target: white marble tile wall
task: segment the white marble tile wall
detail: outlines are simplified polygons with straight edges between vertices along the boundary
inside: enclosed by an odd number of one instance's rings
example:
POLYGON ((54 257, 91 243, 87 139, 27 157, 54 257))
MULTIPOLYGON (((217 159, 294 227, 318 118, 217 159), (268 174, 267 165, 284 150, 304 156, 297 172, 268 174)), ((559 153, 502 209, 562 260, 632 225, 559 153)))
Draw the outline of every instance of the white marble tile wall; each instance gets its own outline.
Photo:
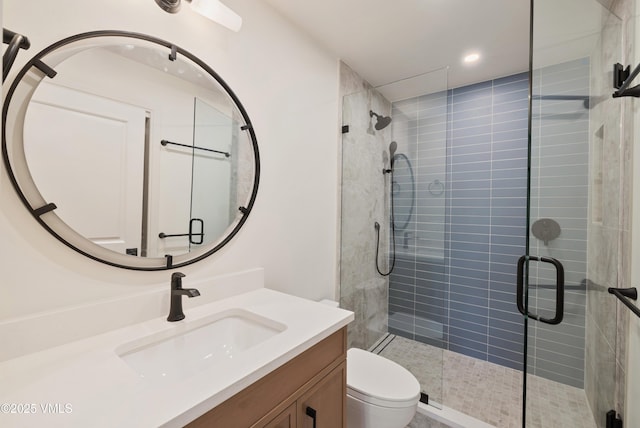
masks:
POLYGON ((612 64, 619 62, 625 65, 634 65, 631 53, 635 0, 602 0, 601 4, 610 10, 610 15, 603 7, 601 37, 592 54, 591 93, 601 101, 593 107, 590 118, 592 134, 592 155, 597 139, 594 132, 598 131, 603 146, 601 162, 602 184, 592 182, 590 192, 592 204, 598 202, 602 207, 600 220, 594 215, 597 211, 592 208, 589 224, 587 318, 585 390, 598 428, 605 427, 605 413, 612 409, 624 415, 625 400, 624 393, 625 389, 626 339, 628 324, 628 311, 607 292, 607 287, 628 287, 630 282, 630 194, 632 177, 630 152, 632 143, 632 115, 631 104, 628 99, 614 99, 609 96, 613 90, 610 80, 612 64), (601 186, 601 201, 597 197, 598 186, 601 186))
POLYGON ((342 136, 342 171, 340 285, 340 303, 342 308, 354 311, 356 320, 349 326, 348 345, 366 349, 387 332, 388 318, 388 279, 376 271, 376 246, 379 245, 378 266, 383 273, 389 270, 389 226, 387 222, 389 210, 389 187, 388 176, 382 173, 383 168, 388 168, 391 126, 379 131, 374 129, 375 120, 370 116, 370 110, 387 117, 391 112, 391 104, 357 75, 346 64, 341 63, 342 124, 350 129, 342 136), (375 221, 380 224, 379 244, 374 226, 375 221))

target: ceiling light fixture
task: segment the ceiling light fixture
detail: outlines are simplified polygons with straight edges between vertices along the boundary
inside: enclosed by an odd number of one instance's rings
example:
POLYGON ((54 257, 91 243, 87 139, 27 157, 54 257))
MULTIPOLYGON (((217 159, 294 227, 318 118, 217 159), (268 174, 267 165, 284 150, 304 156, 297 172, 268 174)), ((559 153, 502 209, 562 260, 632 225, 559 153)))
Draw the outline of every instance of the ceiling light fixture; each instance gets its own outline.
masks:
MULTIPOLYGON (((242 25, 242 18, 232 10, 218 0, 183 0, 189 3, 192 9, 203 16, 233 31, 238 32, 242 25)), ((155 0, 159 7, 169 13, 177 13, 180 9, 182 4, 182 0, 155 0)))
POLYGON ((479 60, 480 56, 478 53, 471 53, 473 54, 466 55, 463 60, 465 62, 463 63, 470 64, 476 62, 479 60))

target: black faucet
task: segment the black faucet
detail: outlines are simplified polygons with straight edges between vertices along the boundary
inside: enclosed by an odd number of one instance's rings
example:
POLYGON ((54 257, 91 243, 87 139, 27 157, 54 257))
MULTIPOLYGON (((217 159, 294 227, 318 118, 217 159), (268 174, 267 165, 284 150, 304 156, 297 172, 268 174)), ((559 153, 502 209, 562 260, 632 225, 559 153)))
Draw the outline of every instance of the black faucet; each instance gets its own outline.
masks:
POLYGON ((182 278, 186 276, 180 272, 174 272, 171 277, 171 303, 169 316, 167 317, 167 321, 172 322, 179 321, 185 318, 182 307, 182 296, 186 294, 189 298, 201 295, 197 289, 182 288, 182 278))

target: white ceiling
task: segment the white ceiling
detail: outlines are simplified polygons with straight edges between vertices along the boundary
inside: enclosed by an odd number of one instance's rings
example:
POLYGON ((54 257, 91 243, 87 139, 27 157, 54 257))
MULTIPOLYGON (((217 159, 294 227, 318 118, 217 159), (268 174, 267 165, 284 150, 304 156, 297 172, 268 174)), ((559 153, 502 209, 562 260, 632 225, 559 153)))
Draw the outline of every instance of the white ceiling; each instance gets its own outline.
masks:
POLYGON ((529 42, 529 0, 276 0, 265 0, 329 51, 340 58, 373 86, 380 86, 447 67, 447 87, 452 88, 528 70, 529 42), (481 53, 481 60, 471 66, 462 64, 462 57, 471 52, 481 53))

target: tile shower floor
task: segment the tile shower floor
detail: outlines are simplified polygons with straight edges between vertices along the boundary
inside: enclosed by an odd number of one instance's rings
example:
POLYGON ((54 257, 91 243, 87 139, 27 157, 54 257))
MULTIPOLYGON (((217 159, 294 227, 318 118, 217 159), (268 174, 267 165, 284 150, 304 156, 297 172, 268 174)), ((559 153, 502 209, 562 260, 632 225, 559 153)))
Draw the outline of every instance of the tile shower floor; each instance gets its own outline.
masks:
MULTIPOLYGON (((430 400, 454 409, 499 428, 521 428, 522 375, 519 371, 393 335, 390 335, 373 350, 385 357, 397 362, 413 373, 419 381, 423 391, 429 394, 430 400)), ((565 428, 569 427, 592 428, 596 427, 583 390, 529 374, 528 379, 527 408, 527 428, 565 428)))

